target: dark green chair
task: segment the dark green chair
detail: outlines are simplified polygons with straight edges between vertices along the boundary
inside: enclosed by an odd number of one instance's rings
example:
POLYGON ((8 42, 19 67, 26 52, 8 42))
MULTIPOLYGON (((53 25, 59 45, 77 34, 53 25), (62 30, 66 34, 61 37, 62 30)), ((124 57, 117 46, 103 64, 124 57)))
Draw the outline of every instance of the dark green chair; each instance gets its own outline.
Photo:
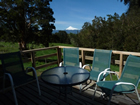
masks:
MULTIPOLYGON (((98 87, 99 87, 103 90, 101 91, 104 92, 108 97, 109 95, 109 98, 108 105, 110 104, 111 98, 113 93, 133 93, 135 92, 137 96, 139 101, 140 101, 140 99, 137 89, 140 79, 140 57, 132 56, 134 55, 129 55, 127 59, 126 63, 123 69, 122 75, 121 75, 120 79, 119 79, 116 81, 100 81, 96 83, 98 87)), ((112 71, 111 73, 113 73, 112 71)), ((95 94, 94 95, 95 97, 95 94)))
MULTIPOLYGON (((106 76, 108 76, 109 73, 104 72, 106 71, 110 71, 110 67, 111 61, 112 50, 107 50, 95 49, 94 52, 92 65, 92 69, 91 66, 88 64, 84 65, 83 68, 86 68, 84 67, 89 66, 90 70, 90 78, 89 78, 92 82, 92 80, 96 83, 98 81, 104 81, 106 76), (99 79, 98 77, 101 72, 102 75, 100 77, 99 79)), ((95 90, 97 87, 96 85, 95 90)))
POLYGON ((63 66, 61 65, 66 66, 73 66, 82 67, 81 61, 80 63, 79 61, 79 48, 63 48, 63 62, 60 63, 59 66, 63 66))
POLYGON ((34 80, 38 81, 37 82, 37 84, 39 95, 41 95, 40 88, 37 75, 36 74, 36 70, 32 67, 28 67, 25 72, 23 64, 21 54, 20 52, 14 52, 12 53, 0 54, 0 59, 2 63, 2 68, 4 73, 4 77, 3 81, 4 79, 3 83, 4 83, 3 85, 5 89, 5 80, 6 80, 10 81, 14 97, 15 103, 17 105, 18 105, 18 103, 16 95, 15 88, 20 86, 24 84, 26 84, 34 80), (27 73, 29 69, 33 70, 33 72, 34 76, 28 75, 27 73))

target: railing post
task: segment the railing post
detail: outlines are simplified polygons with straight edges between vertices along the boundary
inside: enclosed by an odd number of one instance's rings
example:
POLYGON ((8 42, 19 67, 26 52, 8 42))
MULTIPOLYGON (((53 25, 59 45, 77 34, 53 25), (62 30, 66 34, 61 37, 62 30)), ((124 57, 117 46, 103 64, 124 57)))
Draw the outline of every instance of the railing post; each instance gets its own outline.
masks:
POLYGON ((62 57, 61 48, 57 48, 57 55, 58 65, 59 67, 59 63, 60 63, 62 59, 60 58, 62 57))
POLYGON ((119 78, 120 78, 122 73, 123 67, 123 54, 120 54, 120 58, 119 71, 119 78))
POLYGON ((81 52, 82 64, 83 66, 85 63, 85 54, 84 50, 81 50, 81 52))
POLYGON ((35 52, 31 52, 31 57, 32 67, 36 68, 34 67, 36 67, 35 60, 35 52))

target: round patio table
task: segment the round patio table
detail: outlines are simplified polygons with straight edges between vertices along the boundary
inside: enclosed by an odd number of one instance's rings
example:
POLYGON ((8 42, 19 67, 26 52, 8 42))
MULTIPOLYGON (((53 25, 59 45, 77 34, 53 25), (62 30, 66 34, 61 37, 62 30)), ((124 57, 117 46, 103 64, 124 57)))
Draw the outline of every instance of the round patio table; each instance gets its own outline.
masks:
POLYGON ((75 85, 80 84, 88 80, 90 75, 88 71, 84 69, 78 67, 72 66, 63 66, 61 67, 57 67, 49 69, 45 71, 41 74, 41 78, 44 82, 55 85, 62 86, 71 86, 75 85))
POLYGON ((66 88, 61 90, 65 90, 64 94, 65 93, 68 93, 66 92, 67 87, 72 87, 72 86, 80 84, 87 81, 89 79, 90 73, 86 70, 79 67, 71 66, 60 66, 62 67, 57 67, 49 69, 45 71, 41 74, 41 79, 45 82, 49 84, 55 85, 66 88))

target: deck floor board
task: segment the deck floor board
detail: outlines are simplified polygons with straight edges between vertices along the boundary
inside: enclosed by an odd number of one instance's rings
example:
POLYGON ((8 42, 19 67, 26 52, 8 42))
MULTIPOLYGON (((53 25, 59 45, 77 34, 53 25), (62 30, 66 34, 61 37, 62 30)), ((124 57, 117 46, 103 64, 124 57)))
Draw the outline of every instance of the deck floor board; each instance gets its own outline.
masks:
MULTIPOLYGON (((89 88, 85 91, 80 93, 79 88, 79 86, 74 86, 72 89, 72 93, 66 95, 68 96, 66 98, 64 94, 60 94, 59 87, 55 86, 49 85, 40 80, 39 81, 39 82, 41 90, 41 96, 39 96, 37 87, 36 82, 33 82, 29 84, 16 88, 16 93, 19 105, 106 105, 108 101, 100 98, 99 94, 96 94, 96 96, 94 100, 92 100, 92 97, 94 90, 89 88)), ((140 105, 137 99, 136 94, 128 94, 129 97, 133 98, 133 100, 137 103, 135 103, 127 97, 122 95, 113 96, 111 101, 111 105, 136 105, 134 104, 140 105)), ((16 104, 14 102, 13 94, 11 90, 4 92, 0 92, 0 105, 12 105, 16 104)))

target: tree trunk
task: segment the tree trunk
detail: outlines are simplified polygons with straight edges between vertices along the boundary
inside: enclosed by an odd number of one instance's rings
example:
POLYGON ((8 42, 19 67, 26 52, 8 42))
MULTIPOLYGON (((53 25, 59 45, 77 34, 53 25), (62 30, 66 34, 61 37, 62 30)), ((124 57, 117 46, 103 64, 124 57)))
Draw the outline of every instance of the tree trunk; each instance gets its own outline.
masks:
POLYGON ((19 45, 19 49, 20 51, 27 50, 27 47, 25 41, 18 42, 19 45))

